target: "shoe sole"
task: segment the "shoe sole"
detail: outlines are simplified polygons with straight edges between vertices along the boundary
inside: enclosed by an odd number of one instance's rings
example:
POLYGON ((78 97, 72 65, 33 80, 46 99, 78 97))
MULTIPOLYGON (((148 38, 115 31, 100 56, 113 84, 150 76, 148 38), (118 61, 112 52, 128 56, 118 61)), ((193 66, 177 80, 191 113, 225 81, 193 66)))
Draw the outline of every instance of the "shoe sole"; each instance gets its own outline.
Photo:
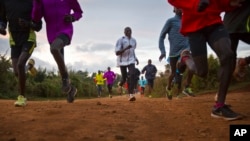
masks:
POLYGON ((231 121, 240 119, 244 118, 240 115, 236 116, 238 117, 229 118, 221 116, 211 113, 211 117, 215 118, 219 118, 217 119, 221 118, 227 121, 231 121))
POLYGON ((26 102, 22 104, 16 103, 15 101, 14 106, 17 107, 25 107, 27 104, 27 99, 26 102))
POLYGON ((18 107, 24 107, 28 104, 21 104, 23 105, 16 104, 13 106, 18 107))
POLYGON ((17 107, 24 107, 28 104, 26 103, 27 104, 22 104, 14 103, 14 106, 17 107))

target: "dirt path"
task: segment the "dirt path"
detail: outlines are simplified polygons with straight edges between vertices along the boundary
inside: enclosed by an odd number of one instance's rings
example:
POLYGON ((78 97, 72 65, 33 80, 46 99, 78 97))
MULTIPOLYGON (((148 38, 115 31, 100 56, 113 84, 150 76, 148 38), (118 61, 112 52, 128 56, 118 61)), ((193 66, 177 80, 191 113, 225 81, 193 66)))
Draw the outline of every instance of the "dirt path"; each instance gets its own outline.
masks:
POLYGON ((149 98, 137 96, 136 102, 128 102, 126 96, 118 96, 111 99, 107 98, 99 98, 88 100, 77 100, 72 104, 67 104, 66 101, 29 101, 27 107, 23 108, 13 107, 14 100, 0 100, 0 141, 116 141, 120 140, 129 141, 229 141, 229 124, 250 124, 250 87, 242 91, 229 92, 227 103, 233 105, 232 109, 244 115, 245 119, 229 122, 222 119, 213 119, 210 115, 214 94, 206 94, 194 97, 184 97, 180 99, 174 98, 171 102, 165 98, 149 98))

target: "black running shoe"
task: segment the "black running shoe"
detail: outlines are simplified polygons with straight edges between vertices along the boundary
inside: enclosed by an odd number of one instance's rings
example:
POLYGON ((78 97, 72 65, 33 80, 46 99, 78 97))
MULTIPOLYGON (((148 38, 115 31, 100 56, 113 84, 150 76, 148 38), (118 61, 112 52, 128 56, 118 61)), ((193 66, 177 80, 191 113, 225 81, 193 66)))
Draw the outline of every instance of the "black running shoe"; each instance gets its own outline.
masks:
POLYGON ((133 96, 129 98, 129 101, 136 101, 136 98, 133 96))
POLYGON ((69 103, 73 103, 76 95, 77 93, 77 88, 75 88, 75 87, 71 85, 71 89, 67 94, 67 102, 69 103))
POLYGON ((235 120, 243 118, 242 117, 240 114, 236 113, 230 109, 227 105, 222 106, 224 107, 217 108, 213 107, 211 114, 212 117, 217 118, 222 118, 228 121, 235 120))

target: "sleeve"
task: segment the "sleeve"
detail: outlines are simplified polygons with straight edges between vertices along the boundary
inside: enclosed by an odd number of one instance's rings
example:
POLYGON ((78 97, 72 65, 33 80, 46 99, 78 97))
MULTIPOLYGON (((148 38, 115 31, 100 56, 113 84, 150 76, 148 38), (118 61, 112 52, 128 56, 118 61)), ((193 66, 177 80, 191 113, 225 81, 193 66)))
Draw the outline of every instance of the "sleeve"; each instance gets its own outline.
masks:
POLYGON ((142 69, 141 73, 144 74, 145 70, 146 70, 146 66, 142 69))
POLYGON ((157 70, 156 66, 154 66, 155 70, 155 72, 156 74, 158 70, 157 70))
POLYGON ((167 20, 165 24, 162 29, 161 34, 160 32, 159 43, 159 47, 161 54, 166 54, 165 46, 164 41, 166 37, 166 35, 169 31, 170 27, 170 20, 167 20))
POLYGON ((116 43, 115 50, 115 52, 120 51, 122 48, 122 39, 118 39, 116 43))
POLYGON ((83 10, 82 10, 80 5, 78 1, 76 0, 70 0, 71 6, 72 9, 74 13, 72 15, 76 21, 80 19, 82 16, 83 10))
POLYGON ((42 0, 38 1, 37 0, 33 0, 33 4, 32 15, 32 20, 35 22, 40 22, 43 16, 43 5, 42 0))
POLYGON ((135 49, 137 47, 137 43, 135 39, 134 38, 135 45, 135 49))

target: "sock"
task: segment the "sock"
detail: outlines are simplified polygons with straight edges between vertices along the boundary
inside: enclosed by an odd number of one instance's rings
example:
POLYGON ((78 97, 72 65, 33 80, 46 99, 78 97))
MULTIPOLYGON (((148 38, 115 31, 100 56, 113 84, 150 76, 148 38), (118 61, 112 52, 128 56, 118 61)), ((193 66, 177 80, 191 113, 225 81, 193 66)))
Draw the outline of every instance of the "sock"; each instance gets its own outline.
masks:
POLYGON ((189 59, 189 56, 184 56, 181 58, 181 62, 185 63, 186 60, 189 59))
POLYGON ((222 107, 226 104, 220 102, 216 102, 215 107, 218 108, 222 107))

